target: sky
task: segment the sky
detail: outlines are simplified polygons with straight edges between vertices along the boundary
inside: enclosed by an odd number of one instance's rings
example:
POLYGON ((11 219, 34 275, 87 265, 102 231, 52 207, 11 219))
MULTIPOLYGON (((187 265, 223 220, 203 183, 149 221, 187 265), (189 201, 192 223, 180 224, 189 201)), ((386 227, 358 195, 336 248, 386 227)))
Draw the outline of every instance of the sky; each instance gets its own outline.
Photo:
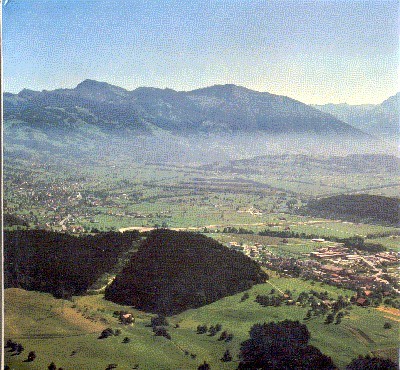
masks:
POLYGON ((3 91, 16 93, 25 88, 36 90, 63 88, 72 88, 85 79, 104 81, 131 90, 143 86, 189 90, 219 84, 236 84, 252 89, 291 97, 309 104, 340 103, 358 104, 379 103, 399 91, 399 0, 391 0, 154 0, 9 0, 2 8, 3 64, 3 91))

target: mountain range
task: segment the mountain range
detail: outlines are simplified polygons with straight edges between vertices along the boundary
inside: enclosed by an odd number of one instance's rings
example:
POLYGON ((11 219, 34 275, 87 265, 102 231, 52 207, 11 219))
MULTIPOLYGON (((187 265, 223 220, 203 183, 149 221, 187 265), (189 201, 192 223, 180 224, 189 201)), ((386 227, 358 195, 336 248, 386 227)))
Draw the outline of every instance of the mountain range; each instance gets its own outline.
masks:
POLYGON ((160 131, 181 135, 189 135, 195 133, 220 133, 261 132, 271 134, 310 134, 358 136, 364 135, 359 129, 355 128, 330 114, 290 98, 263 92, 258 92, 234 85, 217 85, 191 91, 177 91, 170 89, 164 89, 141 87, 131 91, 103 82, 85 80, 72 89, 59 89, 51 91, 35 91, 24 89, 19 94, 4 93, 4 109, 5 135, 21 128, 36 130, 40 132, 53 132, 66 134, 77 133, 82 135, 91 134, 102 134, 112 132, 133 132, 137 134, 152 134, 160 131))
POLYGON ((388 98, 380 104, 374 105, 370 104, 360 105, 336 104, 314 105, 312 106, 326 113, 331 114, 340 120, 347 123, 356 128, 375 136, 391 136, 399 134, 400 102, 400 93, 397 94, 388 98))

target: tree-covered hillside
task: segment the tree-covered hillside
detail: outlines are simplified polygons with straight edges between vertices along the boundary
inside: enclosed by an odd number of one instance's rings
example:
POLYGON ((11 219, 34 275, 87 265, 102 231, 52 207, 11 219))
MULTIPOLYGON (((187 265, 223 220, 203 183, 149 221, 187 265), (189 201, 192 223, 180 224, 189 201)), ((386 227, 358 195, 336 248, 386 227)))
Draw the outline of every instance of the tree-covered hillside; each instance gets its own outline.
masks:
POLYGON ((138 236, 138 232, 130 232, 122 234, 113 232, 103 233, 93 236, 85 236, 77 237, 65 234, 40 230, 30 230, 26 231, 4 231, 5 288, 15 287, 51 293, 56 296, 68 296, 74 294, 81 294, 103 274, 113 268, 121 254, 132 247, 132 243, 138 236))
POLYGON ((215 301, 223 297, 243 291, 258 283, 264 282, 268 277, 260 268, 258 264, 241 253, 229 250, 214 240, 199 234, 161 229, 151 232, 129 263, 106 290, 105 298, 117 303, 131 305, 144 310, 169 315, 178 313, 190 308, 196 308, 215 301))
POLYGON ((306 211, 312 215, 330 218, 340 218, 347 219, 351 221, 370 221, 387 223, 392 224, 398 224, 400 220, 399 215, 399 210, 400 200, 396 198, 364 194, 360 194, 358 195, 338 195, 317 200, 315 200, 309 203, 306 211))

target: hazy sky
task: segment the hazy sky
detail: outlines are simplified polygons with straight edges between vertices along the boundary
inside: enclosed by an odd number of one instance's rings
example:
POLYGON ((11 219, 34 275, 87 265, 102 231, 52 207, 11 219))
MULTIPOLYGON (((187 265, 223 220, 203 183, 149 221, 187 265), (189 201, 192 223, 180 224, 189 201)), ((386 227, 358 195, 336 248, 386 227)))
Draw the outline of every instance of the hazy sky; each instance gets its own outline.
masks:
POLYGON ((286 95, 307 103, 346 102, 353 104, 379 103, 399 90, 399 0, 308 0, 228 0, 172 0, 166 1, 142 0, 10 0, 3 8, 3 75, 5 91, 17 92, 24 88, 39 90, 72 87, 87 78, 108 82, 131 90, 140 86, 167 87, 179 90, 188 90, 218 84, 233 83, 257 90, 286 95))

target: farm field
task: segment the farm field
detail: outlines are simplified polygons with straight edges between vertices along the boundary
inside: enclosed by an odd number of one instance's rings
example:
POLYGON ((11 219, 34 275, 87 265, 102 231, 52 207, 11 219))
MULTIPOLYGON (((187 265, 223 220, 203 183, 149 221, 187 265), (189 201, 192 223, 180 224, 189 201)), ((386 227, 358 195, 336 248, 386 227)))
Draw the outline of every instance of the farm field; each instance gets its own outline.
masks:
MULTIPOLYGON (((43 369, 52 361, 66 369, 86 368, 89 358, 92 370, 103 369, 110 363, 116 363, 120 369, 130 369, 136 364, 140 364, 140 369, 174 369, 179 368, 194 369, 205 360, 214 368, 223 369, 234 369, 238 362, 222 363, 219 359, 228 347, 235 359, 240 347, 240 343, 247 338, 250 327, 255 323, 259 323, 287 319, 303 321, 307 308, 295 306, 264 307, 253 301, 257 295, 269 294, 273 287, 282 290, 290 289, 294 297, 304 290, 327 291, 331 297, 335 298, 339 295, 350 297, 354 292, 294 278, 279 278, 272 272, 268 283, 258 285, 249 290, 249 299, 241 302, 242 293, 222 299, 209 305, 168 318, 170 325, 168 329, 172 337, 171 341, 161 337, 154 337, 149 323, 152 315, 124 306, 120 306, 104 300, 101 294, 73 298, 72 301, 57 300, 47 294, 14 289, 6 289, 6 327, 5 338, 11 338, 24 346, 25 350, 21 355, 13 356, 6 352, 6 364, 15 369, 43 369), (234 335, 232 342, 226 343, 217 340, 219 336, 211 337, 206 334, 196 334, 196 326, 205 324, 209 326, 219 322, 223 329, 234 335), (132 312, 136 322, 131 326, 120 325, 112 313, 117 310, 124 310, 132 312), (118 328, 122 331, 119 336, 103 339, 96 339, 105 327, 118 328), (36 351, 37 357, 33 363, 23 362, 27 352, 32 350, 36 351), (128 343, 121 343, 124 336, 132 340, 128 343), (190 354, 196 354, 196 359, 191 358, 190 354)), ((380 353, 395 358, 398 336, 399 310, 387 308, 363 308, 352 306, 349 316, 345 316, 341 324, 324 324, 322 316, 309 319, 306 324, 311 333, 311 344, 333 358, 334 362, 341 368, 359 354, 380 353), (383 324, 388 321, 394 325, 392 329, 383 329, 383 324)))
POLYGON ((398 251, 400 251, 400 236, 396 235, 395 236, 389 237, 381 237, 377 238, 365 239, 369 242, 374 243, 379 243, 386 247, 386 248, 391 249, 398 251))
POLYGON ((380 175, 372 172, 363 173, 360 168, 350 176, 339 172, 331 176, 344 186, 333 191, 318 190, 326 181, 325 177, 330 169, 318 162, 307 164, 308 156, 298 160, 296 156, 285 158, 271 156, 260 165, 250 160, 249 165, 237 164, 231 166, 178 164, 168 163, 140 163, 123 156, 112 159, 98 159, 87 166, 82 166, 74 159, 60 158, 56 166, 38 159, 30 161, 20 158, 5 159, 4 169, 5 211, 23 216, 34 225, 53 224, 52 228, 61 230, 59 222, 69 215, 73 216, 74 223, 88 230, 93 228, 101 230, 134 226, 151 227, 164 224, 170 227, 203 227, 211 225, 226 226, 242 225, 259 231, 264 223, 276 222, 276 218, 283 213, 287 215, 287 225, 300 232, 347 237, 351 235, 364 235, 392 231, 384 226, 340 223, 340 228, 328 221, 324 224, 300 224, 310 219, 295 216, 293 211, 307 203, 310 198, 337 193, 355 193, 377 181, 381 184, 397 182, 392 173, 383 171, 380 175), (294 175, 301 179, 294 187, 291 179, 294 175), (252 168, 261 173, 252 174, 252 168))

